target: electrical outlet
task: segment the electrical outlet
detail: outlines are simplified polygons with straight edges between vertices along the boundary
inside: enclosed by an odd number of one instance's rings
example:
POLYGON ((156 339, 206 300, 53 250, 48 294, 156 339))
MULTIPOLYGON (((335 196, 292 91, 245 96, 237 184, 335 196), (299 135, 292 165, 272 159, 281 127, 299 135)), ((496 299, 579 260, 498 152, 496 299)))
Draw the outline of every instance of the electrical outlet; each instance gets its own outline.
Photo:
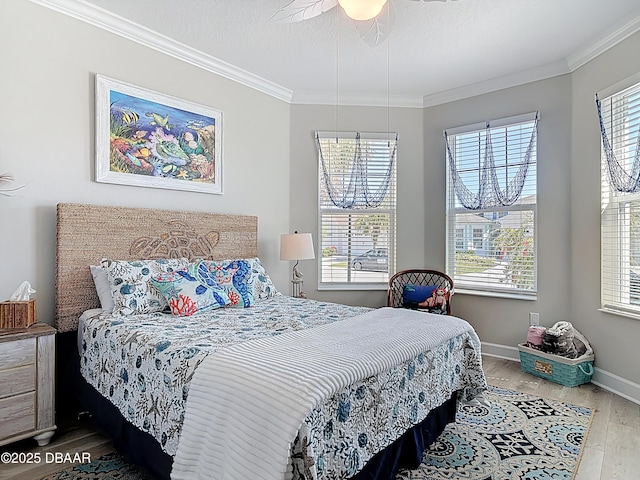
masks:
POLYGON ((539 325, 539 313, 530 313, 529 316, 529 320, 530 326, 535 326, 539 325))

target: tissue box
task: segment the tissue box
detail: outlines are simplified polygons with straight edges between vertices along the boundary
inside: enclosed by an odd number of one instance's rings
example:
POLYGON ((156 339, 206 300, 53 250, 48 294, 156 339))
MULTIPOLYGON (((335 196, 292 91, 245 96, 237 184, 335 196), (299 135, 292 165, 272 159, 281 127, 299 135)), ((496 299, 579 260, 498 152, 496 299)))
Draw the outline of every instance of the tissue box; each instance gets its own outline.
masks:
POLYGON ((8 301, 0 303, 0 329, 21 328, 25 328, 36 322, 36 310, 35 299, 31 299, 26 301, 8 301))

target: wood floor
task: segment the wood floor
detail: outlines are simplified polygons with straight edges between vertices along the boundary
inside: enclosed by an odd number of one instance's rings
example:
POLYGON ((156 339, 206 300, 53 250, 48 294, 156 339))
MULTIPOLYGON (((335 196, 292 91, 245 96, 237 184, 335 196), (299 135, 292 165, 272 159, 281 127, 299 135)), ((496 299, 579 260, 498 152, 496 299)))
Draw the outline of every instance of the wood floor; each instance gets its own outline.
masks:
POLYGON ((0 479, 25 480, 37 480, 57 472, 72 468, 79 463, 62 462, 46 461, 58 453, 82 454, 87 452, 92 460, 114 450, 113 446, 106 436, 102 434, 88 417, 78 419, 76 415, 56 418, 57 429, 49 445, 42 447, 38 447, 34 439, 29 439, 0 447, 0 452, 27 452, 40 454, 40 461, 36 463, 30 463, 0 464, 0 479))
MULTIPOLYGON (((574 480, 593 480, 597 479, 634 480, 640 478, 640 406, 591 384, 570 388, 561 386, 522 372, 519 363, 485 356, 484 367, 489 384, 588 407, 594 409, 593 419, 577 474, 574 480)), ((0 452, 10 451, 37 452, 44 458, 46 453, 65 453, 88 452, 94 459, 113 450, 111 443, 92 423, 90 419, 57 418, 58 429, 51 443, 45 447, 37 447, 32 439, 0 448, 0 452)), ((35 465, 14 465, 0 464, 0 479, 38 480, 47 475, 73 467, 71 463, 61 464, 41 462, 35 465)))

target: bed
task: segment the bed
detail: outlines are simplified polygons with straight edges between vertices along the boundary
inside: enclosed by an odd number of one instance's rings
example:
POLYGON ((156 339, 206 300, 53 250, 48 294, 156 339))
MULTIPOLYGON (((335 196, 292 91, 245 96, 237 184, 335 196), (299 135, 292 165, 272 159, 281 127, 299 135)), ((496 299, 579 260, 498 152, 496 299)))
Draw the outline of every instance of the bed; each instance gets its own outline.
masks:
POLYGON ((307 479, 339 478, 370 479, 392 478, 400 467, 416 468, 424 450, 455 417, 456 401, 472 399, 486 388, 477 337, 466 321, 397 309, 372 309, 289 297, 278 292, 260 262, 257 249, 257 218, 250 216, 59 203, 57 211, 56 326, 59 332, 77 331, 82 382, 79 394, 84 405, 111 435, 117 448, 159 478, 208 478, 233 451, 242 452, 231 468, 239 469, 227 478, 252 478, 238 473, 251 464, 256 478, 278 477, 280 468, 286 469, 284 478, 307 479), (115 301, 118 314, 105 312, 89 266, 93 265, 109 272, 113 289, 113 269, 122 278, 125 267, 140 278, 140 268, 204 269, 222 283, 226 278, 232 285, 242 271, 244 282, 231 306, 206 310, 190 317, 139 307, 144 302, 129 295, 115 301), (296 427, 286 442, 286 465, 267 466, 281 440, 268 430, 280 430, 278 421, 296 427), (296 389, 310 390, 317 381, 322 395, 313 397, 299 420, 291 413, 299 403, 296 389), (407 339, 399 336, 393 349, 379 341, 390 322, 397 322, 407 339), (409 345, 416 320, 431 325, 424 344, 409 345), (377 342, 361 359, 352 359, 348 347, 362 341, 361 353, 377 342), (287 365, 280 365, 281 359, 298 348, 303 351, 287 365), (240 419, 223 428, 219 417, 240 419), (269 389, 288 393, 269 398, 269 389), (319 344, 331 336, 341 340, 319 344), (306 364, 311 352, 321 352, 306 364))

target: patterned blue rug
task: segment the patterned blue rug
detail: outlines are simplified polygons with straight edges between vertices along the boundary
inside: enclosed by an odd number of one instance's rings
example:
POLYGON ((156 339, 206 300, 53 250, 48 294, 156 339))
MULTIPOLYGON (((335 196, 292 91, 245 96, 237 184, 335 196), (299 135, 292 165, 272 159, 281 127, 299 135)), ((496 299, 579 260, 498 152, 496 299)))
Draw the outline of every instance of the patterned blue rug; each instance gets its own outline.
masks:
POLYGON ((582 447, 589 428, 592 412, 587 408, 491 386, 486 396, 491 406, 459 406, 455 424, 448 425, 443 433, 424 455, 421 467, 416 470, 402 470, 395 480, 459 480, 570 480, 577 469, 582 447))
MULTIPOLYGON (((577 468, 582 446, 586 437, 592 414, 590 409, 509 390, 491 387, 486 396, 490 407, 461 405, 458 411, 456 423, 448 425, 443 433, 424 455, 422 464, 417 470, 402 470, 395 480, 570 480, 577 468)), ((90 479, 113 480, 146 480, 150 478, 115 453, 111 453, 84 465, 50 476, 45 480, 83 480, 90 479)))
POLYGON ((144 473, 140 468, 128 462, 121 456, 114 452, 102 456, 89 463, 78 465, 72 468, 46 477, 40 480, 153 480, 153 477, 144 473))

